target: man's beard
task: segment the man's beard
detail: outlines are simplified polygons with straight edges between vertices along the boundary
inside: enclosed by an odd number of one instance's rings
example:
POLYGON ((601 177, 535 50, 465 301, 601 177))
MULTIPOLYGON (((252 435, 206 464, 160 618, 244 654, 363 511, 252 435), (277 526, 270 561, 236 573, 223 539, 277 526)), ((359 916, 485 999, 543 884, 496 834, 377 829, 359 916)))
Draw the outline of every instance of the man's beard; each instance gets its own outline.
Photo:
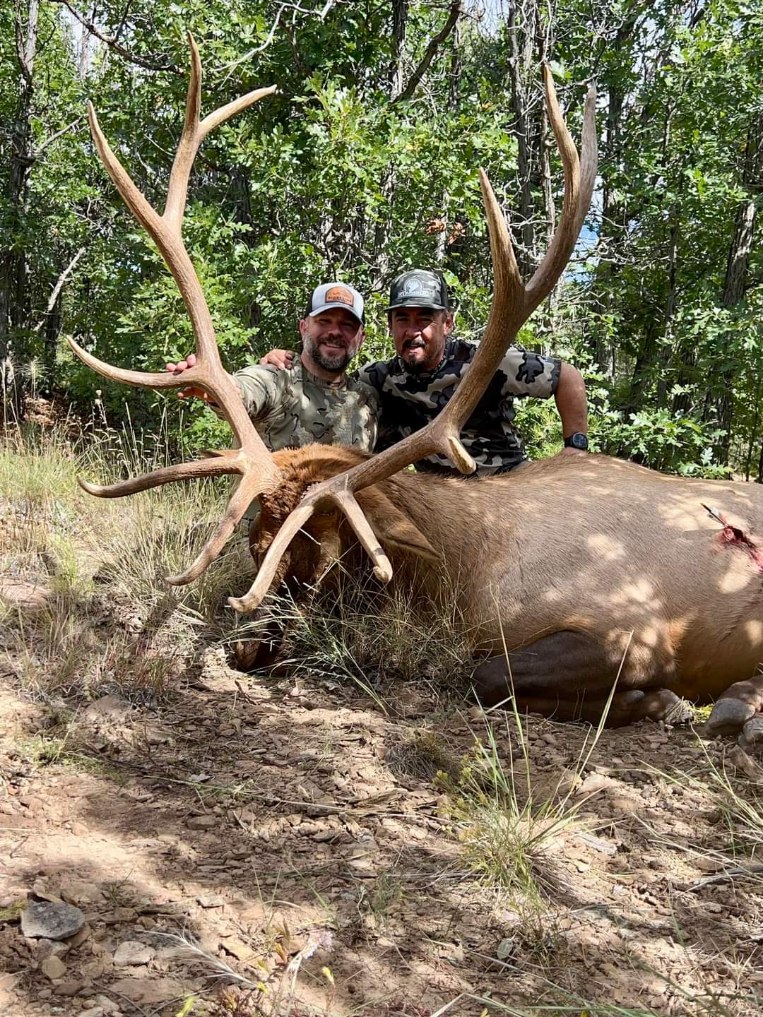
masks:
MULTIPOLYGON (((425 373, 431 370, 428 364, 429 356, 425 356, 424 360, 409 360, 406 355, 401 355, 401 359, 406 370, 411 373, 416 374, 425 373)), ((416 343, 406 342, 403 347, 402 354, 415 347, 422 348, 428 353, 427 349, 425 345, 420 345, 416 343)))
POLYGON ((308 351, 315 363, 325 370, 340 372, 346 369, 352 358, 353 352, 346 347, 343 349, 330 354, 323 351, 320 345, 310 341, 307 345, 308 351))

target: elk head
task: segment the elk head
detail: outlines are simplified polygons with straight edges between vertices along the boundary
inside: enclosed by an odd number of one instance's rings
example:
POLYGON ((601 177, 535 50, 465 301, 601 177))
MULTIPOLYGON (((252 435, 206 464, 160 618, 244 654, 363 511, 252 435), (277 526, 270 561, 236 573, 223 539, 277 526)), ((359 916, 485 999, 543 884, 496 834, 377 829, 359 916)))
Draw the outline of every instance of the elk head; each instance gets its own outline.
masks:
MULTIPOLYGON (((547 66, 543 70, 547 109, 563 163, 565 185, 563 211, 547 252, 530 281, 522 283, 504 217, 484 171, 480 170, 480 182, 487 219, 495 284, 490 315, 483 340, 466 376, 443 411, 428 426, 380 454, 346 467, 316 483, 306 474, 297 490, 278 464, 282 455, 271 456, 246 413, 235 382, 222 368, 211 318, 199 281, 182 240, 182 221, 191 166, 202 139, 216 126, 275 90, 274 86, 253 91, 199 120, 201 67, 196 45, 190 35, 191 63, 185 122, 171 173, 165 212, 159 216, 138 190, 106 142, 91 106, 88 115, 98 153, 126 204, 155 241, 177 283, 193 325, 198 363, 178 377, 165 373, 142 373, 109 366, 69 340, 74 352, 90 367, 107 377, 131 385, 158 388, 193 385, 204 389, 220 408, 236 436, 239 448, 215 451, 207 459, 174 465, 105 488, 80 481, 86 491, 100 497, 119 497, 177 480, 232 474, 241 477, 220 524, 191 566, 183 574, 167 578, 174 586, 192 582, 215 560, 253 499, 262 494, 270 523, 262 522, 256 556, 262 558, 256 581, 242 598, 229 598, 230 605, 239 612, 253 611, 289 566, 291 541, 309 524, 310 538, 323 544, 314 564, 317 570, 339 544, 331 534, 348 525, 371 559, 377 579, 388 582, 393 568, 370 522, 379 512, 381 492, 374 496, 367 490, 425 456, 440 452, 462 473, 472 473, 476 466, 460 442, 459 431, 476 406, 522 324, 552 290, 568 262, 589 207, 596 174, 595 93, 592 87, 587 96, 580 158, 564 122, 547 66)), ((306 459, 316 452, 304 449, 306 459)))

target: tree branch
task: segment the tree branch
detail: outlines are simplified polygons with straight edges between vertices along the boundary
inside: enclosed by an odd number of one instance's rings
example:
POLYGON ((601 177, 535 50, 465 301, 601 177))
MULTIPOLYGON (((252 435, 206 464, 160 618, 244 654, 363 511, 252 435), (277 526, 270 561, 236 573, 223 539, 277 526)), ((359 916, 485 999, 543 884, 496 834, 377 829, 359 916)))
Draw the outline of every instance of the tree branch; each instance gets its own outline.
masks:
POLYGON ((66 133, 79 125, 84 118, 83 114, 67 125, 46 139, 41 143, 35 147, 34 158, 39 159, 46 148, 47 148, 60 137, 66 133))
POLYGON ((140 56, 128 50, 118 42, 116 37, 108 37, 98 29, 95 24, 76 10, 68 0, 52 0, 55 2, 65 6, 72 16, 91 34, 128 61, 149 70, 160 71, 167 71, 179 75, 185 74, 184 70, 166 58, 161 62, 140 56))
POLYGON ((461 13, 461 8, 460 1, 451 3, 448 18, 442 30, 431 39, 423 58, 412 74, 404 88, 392 101, 391 105, 409 100, 413 95, 421 79, 429 67, 438 49, 453 31, 461 13))
MULTIPOLYGON (((69 263, 60 274, 52 291, 46 307, 45 316, 49 315, 53 310, 63 287, 68 277, 74 269, 76 265, 87 249, 83 246, 75 254, 69 263)), ((35 332, 40 332, 45 319, 44 317, 34 329, 35 332)))
POLYGON ((309 10, 301 7, 297 4, 282 2, 275 17, 267 36, 263 43, 251 49, 242 56, 221 69, 228 72, 228 75, 239 66, 248 61, 254 56, 268 48, 272 43, 281 18, 285 10, 289 9, 297 13, 316 16, 323 22, 330 11, 339 0, 328 0, 320 10, 309 10))

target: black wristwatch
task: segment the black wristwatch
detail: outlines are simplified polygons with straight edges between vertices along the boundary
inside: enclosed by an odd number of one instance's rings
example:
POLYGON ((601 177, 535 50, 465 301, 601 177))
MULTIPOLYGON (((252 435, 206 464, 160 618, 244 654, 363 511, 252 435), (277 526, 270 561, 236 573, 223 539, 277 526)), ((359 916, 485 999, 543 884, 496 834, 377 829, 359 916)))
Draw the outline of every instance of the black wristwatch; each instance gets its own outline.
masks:
POLYGON ((587 452, 589 446, 588 439, 584 433, 579 432, 575 432, 564 438, 564 446, 587 452))

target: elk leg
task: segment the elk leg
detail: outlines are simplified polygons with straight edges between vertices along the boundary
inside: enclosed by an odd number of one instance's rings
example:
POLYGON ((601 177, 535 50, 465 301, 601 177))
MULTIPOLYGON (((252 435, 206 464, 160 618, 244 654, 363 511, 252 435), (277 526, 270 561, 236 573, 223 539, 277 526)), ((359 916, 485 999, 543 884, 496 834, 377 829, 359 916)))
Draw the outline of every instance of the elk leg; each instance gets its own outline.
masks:
MULTIPOLYGON (((491 658, 481 662, 475 670, 473 678, 476 696, 483 705, 491 707, 515 696, 518 706, 563 720, 583 719, 595 722, 601 717, 621 662, 596 640, 583 633, 562 631, 540 639, 517 651, 491 658)), ((626 688, 614 695, 607 722, 616 726, 647 718, 683 722, 689 719, 689 711, 673 692, 657 686, 658 678, 640 669, 636 671, 624 669, 619 682, 626 688)))
POLYGON ((632 690, 614 693, 607 709, 609 698, 587 697, 583 694, 576 700, 553 698, 549 696, 535 697, 517 694, 516 703, 521 712, 535 712, 557 721, 585 721, 596 725, 606 711, 606 727, 621 727, 646 719, 674 724, 687 723, 693 718, 693 712, 688 704, 667 688, 646 692, 632 690))
POLYGON ((705 733, 710 736, 736 734, 740 732, 746 723, 758 713, 763 712, 763 675, 756 675, 749 679, 732 684, 718 699, 705 726, 705 733))

